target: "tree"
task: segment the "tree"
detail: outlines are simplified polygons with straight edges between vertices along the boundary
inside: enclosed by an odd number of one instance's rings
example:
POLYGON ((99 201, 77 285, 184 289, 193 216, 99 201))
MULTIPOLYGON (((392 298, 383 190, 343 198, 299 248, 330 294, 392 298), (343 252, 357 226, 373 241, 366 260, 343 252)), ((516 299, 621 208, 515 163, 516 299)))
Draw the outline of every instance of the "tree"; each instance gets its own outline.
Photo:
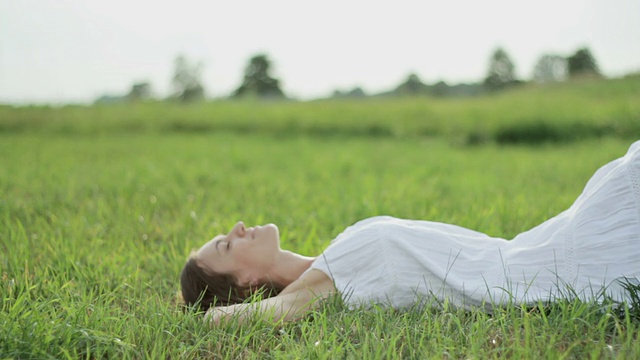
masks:
POLYGON ((131 89, 125 97, 130 101, 141 101, 150 99, 152 97, 152 93, 151 86, 149 82, 139 82, 133 84, 131 89))
POLYGON ((540 83, 557 82, 566 80, 568 74, 567 65, 567 61, 564 57, 552 54, 545 54, 538 60, 534 68, 533 78, 536 82, 540 83))
POLYGON ((246 68, 242 84, 236 89, 232 95, 232 97, 240 97, 249 96, 275 98, 280 98, 284 97, 284 94, 280 88, 279 82, 280 81, 270 76, 271 63, 265 54, 258 54, 251 58, 246 68))
POLYGON ((434 96, 441 97, 448 96, 449 94, 450 87, 445 81, 441 80, 440 80, 432 86, 432 93, 434 96))
POLYGON ((411 73, 404 82, 399 85, 393 92, 398 95, 416 95, 425 94, 429 92, 429 87, 421 81, 421 80, 415 73, 411 73))
POLYGON ((333 93, 332 97, 335 98, 363 98, 367 96, 366 92, 360 87, 357 86, 352 89, 348 91, 335 90, 333 93))
POLYGON ((175 69, 172 81, 175 92, 174 97, 185 102, 200 100, 204 99, 204 88, 201 81, 201 77, 203 65, 199 62, 194 64, 190 63, 184 56, 180 55, 176 59, 174 63, 175 69))
POLYGON ((571 56, 567 58, 568 67, 568 71, 569 77, 574 77, 584 75, 592 75, 601 76, 599 68, 594 57, 589 49, 585 47, 578 50, 571 56))
POLYGON ((489 67, 487 76, 484 81, 484 86, 490 90, 498 90, 517 82, 515 76, 515 66, 506 52, 506 51, 501 48, 495 50, 490 59, 489 67))

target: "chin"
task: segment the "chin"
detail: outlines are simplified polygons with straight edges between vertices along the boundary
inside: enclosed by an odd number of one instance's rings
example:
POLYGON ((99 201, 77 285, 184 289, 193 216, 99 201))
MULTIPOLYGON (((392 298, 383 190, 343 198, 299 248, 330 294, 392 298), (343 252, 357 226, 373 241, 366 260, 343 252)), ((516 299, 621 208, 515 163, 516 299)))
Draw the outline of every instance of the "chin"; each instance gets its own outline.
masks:
POLYGON ((277 225, 271 223, 262 226, 263 230, 268 237, 273 239, 274 240, 279 244, 279 239, 280 241, 279 234, 279 230, 277 226, 277 225))

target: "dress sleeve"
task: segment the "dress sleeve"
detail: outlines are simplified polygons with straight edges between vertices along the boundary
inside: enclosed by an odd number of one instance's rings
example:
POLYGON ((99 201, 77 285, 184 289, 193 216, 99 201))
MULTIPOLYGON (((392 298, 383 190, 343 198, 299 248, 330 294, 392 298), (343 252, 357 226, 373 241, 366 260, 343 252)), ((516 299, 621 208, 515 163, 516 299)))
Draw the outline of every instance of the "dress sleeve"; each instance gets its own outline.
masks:
POLYGON ((333 280, 336 288, 342 296, 344 301, 349 305, 379 303, 386 301, 385 296, 393 282, 389 275, 388 266, 386 255, 388 251, 386 243, 380 230, 375 221, 369 219, 354 225, 338 236, 322 254, 318 256, 310 268, 320 270, 333 280))

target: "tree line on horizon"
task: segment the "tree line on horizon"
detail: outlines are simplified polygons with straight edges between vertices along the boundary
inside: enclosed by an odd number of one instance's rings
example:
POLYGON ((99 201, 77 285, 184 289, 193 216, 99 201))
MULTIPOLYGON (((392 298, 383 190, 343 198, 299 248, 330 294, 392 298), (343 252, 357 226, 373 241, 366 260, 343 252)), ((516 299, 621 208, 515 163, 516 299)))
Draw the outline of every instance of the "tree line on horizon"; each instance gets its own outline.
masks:
MULTIPOLYGON (((415 73, 409 74, 407 78, 396 87, 388 91, 371 95, 366 94, 359 86, 347 91, 335 90, 331 98, 354 98, 372 96, 413 96, 422 95, 440 97, 465 97, 500 91, 518 86, 527 82, 516 77, 515 71, 516 67, 512 59, 503 48, 497 48, 491 55, 486 75, 482 81, 468 84, 463 83, 450 85, 441 80, 431 85, 423 82, 415 73)), ((588 76, 595 77, 602 77, 598 64, 588 47, 582 47, 570 56, 565 57, 555 54, 546 54, 541 56, 534 66, 532 80, 537 83, 546 83, 561 82, 571 78, 588 76)), ((289 99, 281 89, 279 80, 271 75, 271 62, 266 54, 258 54, 251 57, 245 69, 241 84, 228 97, 232 99, 250 98, 267 99, 289 99)), ((203 62, 191 62, 182 54, 175 59, 172 79, 173 93, 164 100, 183 102, 205 101, 206 93, 202 78, 203 62)), ((128 93, 122 96, 103 96, 97 99, 95 103, 104 103, 130 101, 144 101, 158 99, 154 94, 150 82, 143 81, 134 83, 128 93)))

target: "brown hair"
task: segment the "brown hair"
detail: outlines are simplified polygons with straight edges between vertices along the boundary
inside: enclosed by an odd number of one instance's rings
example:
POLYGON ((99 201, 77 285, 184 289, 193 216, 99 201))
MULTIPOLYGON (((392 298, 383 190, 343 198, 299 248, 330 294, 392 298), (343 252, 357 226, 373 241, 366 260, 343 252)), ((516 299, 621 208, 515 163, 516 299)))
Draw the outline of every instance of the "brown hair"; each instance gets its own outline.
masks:
MULTIPOLYGON (((198 264, 197 258, 192 255, 187 261, 181 272, 180 277, 182 297, 185 305, 188 309, 192 309, 198 311, 207 311, 210 307, 221 306, 226 306, 243 302, 251 297, 256 288, 246 287, 239 286, 232 275, 217 273, 210 270, 206 270, 198 264)), ((274 283, 269 283, 258 287, 265 297, 275 296, 282 291, 283 287, 274 283)))

